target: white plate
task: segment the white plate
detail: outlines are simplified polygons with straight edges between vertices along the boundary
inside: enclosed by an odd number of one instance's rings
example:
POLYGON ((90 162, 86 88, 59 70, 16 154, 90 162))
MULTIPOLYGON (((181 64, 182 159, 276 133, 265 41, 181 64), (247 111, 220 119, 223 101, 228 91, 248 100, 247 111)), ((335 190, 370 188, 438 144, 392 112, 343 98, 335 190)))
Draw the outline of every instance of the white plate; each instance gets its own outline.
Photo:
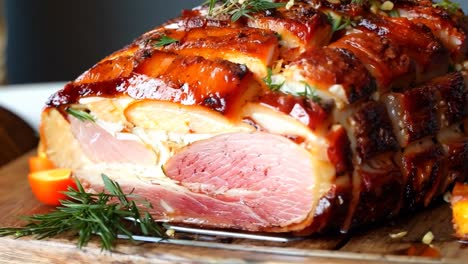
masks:
POLYGON ((40 115, 45 103, 51 94, 60 89, 66 84, 62 82, 56 82, 52 83, 25 84, 17 85, 12 85, 0 86, 0 106, 1 106, 13 112, 23 119, 35 129, 37 130, 39 126, 40 115))

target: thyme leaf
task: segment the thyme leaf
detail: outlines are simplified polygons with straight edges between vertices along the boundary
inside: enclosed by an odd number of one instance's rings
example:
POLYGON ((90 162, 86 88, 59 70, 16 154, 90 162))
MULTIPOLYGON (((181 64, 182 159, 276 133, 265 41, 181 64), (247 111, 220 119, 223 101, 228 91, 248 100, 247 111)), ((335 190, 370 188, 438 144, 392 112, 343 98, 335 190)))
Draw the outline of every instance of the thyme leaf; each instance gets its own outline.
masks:
POLYGON ((453 13, 457 12, 460 8, 460 4, 455 2, 453 2, 449 0, 443 0, 437 3, 433 4, 433 7, 438 7, 442 8, 451 13, 453 13))
POLYGON ((353 26, 353 24, 352 20, 348 17, 344 17, 340 15, 334 15, 330 13, 328 13, 327 16, 330 23, 332 27, 332 32, 334 32, 342 30, 349 26, 353 26))
POLYGON ((107 192, 93 193, 86 192, 80 182, 76 180, 77 190, 70 187, 65 194, 71 199, 66 201, 61 201, 61 206, 57 210, 50 213, 30 216, 23 218, 29 222, 26 226, 17 228, 0 228, 0 236, 7 236, 12 235, 18 237, 34 235, 37 239, 42 239, 55 236, 64 233, 70 233, 78 236, 78 240, 77 244, 79 248, 86 246, 93 234, 99 236, 102 249, 107 250, 111 250, 119 234, 124 234, 131 238, 134 234, 134 230, 145 235, 149 235, 165 237, 163 227, 156 223, 148 212, 141 212, 137 203, 147 208, 151 208, 151 205, 145 201, 134 200, 138 197, 131 193, 125 194, 118 183, 110 179, 106 175, 102 174, 102 179, 107 192), (126 221, 127 218, 135 219, 133 222, 126 221))
POLYGON ((278 83, 274 83, 272 79, 272 70, 271 68, 267 68, 267 76, 264 78, 263 79, 264 83, 268 86, 270 90, 275 91, 279 91, 282 86, 283 86, 284 82, 279 84, 278 83))
POLYGON ((351 2, 352 4, 363 5, 365 1, 366 0, 352 0, 351 2))
POLYGON ((400 15, 399 11, 394 9, 394 10, 389 11, 388 13, 390 17, 400 17, 400 15))
POLYGON ((314 102, 316 103, 320 103, 321 102, 321 98, 317 95, 316 88, 312 87, 311 85, 304 81, 302 82, 304 85, 304 92, 302 92, 298 93, 299 96, 303 96, 310 99, 314 102))
POLYGON ((223 15, 227 15, 231 16, 231 21, 235 22, 242 17, 247 17, 251 18, 250 14, 256 12, 283 7, 288 3, 277 3, 267 0, 220 0, 222 1, 214 0, 209 0, 207 1, 209 8, 208 15, 211 17, 217 17, 223 15))
POLYGON ((89 113, 83 110, 77 109, 70 107, 69 106, 66 110, 67 113, 73 116, 83 122, 86 121, 88 121, 95 122, 95 118, 89 113))
POLYGON ((154 45, 156 47, 162 47, 166 46, 170 44, 179 42, 179 40, 175 39, 174 39, 166 35, 164 35, 160 37, 154 45))

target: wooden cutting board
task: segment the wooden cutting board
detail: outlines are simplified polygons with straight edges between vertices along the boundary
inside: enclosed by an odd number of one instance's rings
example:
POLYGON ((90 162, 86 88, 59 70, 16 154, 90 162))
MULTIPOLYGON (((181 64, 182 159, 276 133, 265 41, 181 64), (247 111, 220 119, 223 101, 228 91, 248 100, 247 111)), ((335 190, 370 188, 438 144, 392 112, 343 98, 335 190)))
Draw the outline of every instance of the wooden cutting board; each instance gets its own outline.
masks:
MULTIPOLYGON (((334 263, 468 263, 468 246, 457 242, 452 235, 452 230, 449 206, 442 202, 425 211, 404 216, 392 222, 364 228, 347 236, 318 236, 288 243, 253 241, 234 239, 208 240, 202 237, 195 241, 181 238, 159 243, 149 243, 120 241, 111 253, 101 251, 98 243, 95 239, 84 249, 77 249, 75 238, 66 236, 39 241, 29 237, 17 239, 10 237, 0 238, 0 263, 83 263, 87 262, 102 263, 214 263, 298 263, 309 262, 334 263), (407 252, 410 247, 416 251, 426 249, 420 242, 424 234, 431 230, 436 238, 432 244, 434 252, 438 252, 442 255, 438 258, 415 256, 408 256, 407 252), (402 231, 409 232, 404 238, 392 239, 388 235, 402 231)), ((0 169, 0 226, 19 226, 24 223, 18 217, 37 213, 43 213, 54 209, 38 203, 31 194, 27 181, 27 158, 34 154, 31 152, 0 169)))

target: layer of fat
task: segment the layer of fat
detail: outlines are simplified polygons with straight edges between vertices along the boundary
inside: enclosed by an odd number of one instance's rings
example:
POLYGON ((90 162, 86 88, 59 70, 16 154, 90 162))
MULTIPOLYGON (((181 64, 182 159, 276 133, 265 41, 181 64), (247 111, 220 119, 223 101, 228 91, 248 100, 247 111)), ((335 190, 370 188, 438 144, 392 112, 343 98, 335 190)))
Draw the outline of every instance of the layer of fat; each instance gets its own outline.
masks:
POLYGON ((115 181, 133 183, 133 185, 144 184, 157 184, 159 185, 177 187, 177 182, 167 177, 161 169, 161 167, 153 166, 143 166, 127 163, 98 163, 94 164, 91 164, 75 170, 74 173, 78 178, 86 179, 86 182, 91 185, 101 186, 102 184, 101 175, 104 174, 115 181))
POLYGON ((240 54, 234 53, 233 54, 227 53, 224 55, 224 59, 235 63, 242 64, 246 65, 248 69, 252 72, 259 78, 263 78, 267 76, 267 69, 273 62, 275 58, 276 49, 272 48, 269 52, 267 58, 264 60, 257 58, 249 56, 245 56, 240 54))
POLYGON ((272 133, 288 137, 300 137, 306 139, 301 145, 319 160, 329 162, 327 151, 328 147, 328 143, 325 138, 316 134, 308 127, 292 117, 264 105, 256 103, 249 103, 243 108, 242 115, 245 118, 250 118, 263 129, 270 133, 272 133))
POLYGON ((275 32, 281 36, 280 45, 286 48, 296 48, 300 47, 301 54, 305 49, 303 42, 282 23, 272 23, 272 21, 266 21, 251 19, 247 22, 250 27, 264 29, 271 30, 275 32))
POLYGON ((158 159, 155 165, 158 169, 160 174, 164 174, 162 167, 174 154, 184 147, 194 142, 210 138, 219 134, 215 133, 200 134, 188 133, 190 134, 172 132, 160 130, 151 129, 139 127, 135 127, 131 132, 138 137, 142 142, 151 147, 153 151, 157 154, 158 159))
POLYGON ((197 134, 237 132, 246 132, 253 131, 254 128, 238 121, 231 121, 219 113, 201 106, 187 106, 176 103, 151 100, 144 100, 140 101, 136 101, 128 106, 123 113, 129 122, 138 127, 160 131, 168 131, 185 134, 189 134, 193 133, 197 134))
POLYGON ((295 95, 304 95, 306 92, 306 82, 313 90, 314 95, 318 97, 323 101, 334 101, 337 108, 342 110, 348 103, 348 99, 343 85, 339 84, 334 84, 328 87, 316 87, 313 81, 309 80, 305 74, 302 73, 307 72, 307 69, 303 69, 296 65, 291 66, 287 66, 281 74, 276 74, 272 76, 272 84, 282 84, 279 90, 285 93, 295 95))
POLYGON ((89 109, 92 114, 100 125, 109 132, 113 133, 121 131, 126 127, 132 127, 126 119, 123 113, 130 103, 131 103, 135 100, 126 96, 112 98, 92 97, 81 98, 78 103, 86 107, 85 108, 89 109))
POLYGON ((57 109, 52 108, 44 111, 42 115, 40 131, 41 141, 41 152, 45 153, 50 160, 58 167, 67 168, 74 170, 92 163, 82 151, 79 143, 73 135, 72 133, 70 124, 57 109))

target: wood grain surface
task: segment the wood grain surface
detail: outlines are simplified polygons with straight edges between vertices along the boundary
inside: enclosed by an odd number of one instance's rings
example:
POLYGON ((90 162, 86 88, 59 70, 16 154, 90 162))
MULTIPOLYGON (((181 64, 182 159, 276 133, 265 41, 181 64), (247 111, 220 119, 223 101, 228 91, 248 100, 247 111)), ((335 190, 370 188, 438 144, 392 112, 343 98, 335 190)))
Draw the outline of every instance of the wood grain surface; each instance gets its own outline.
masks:
MULTIPOLYGON (((317 236, 298 241, 286 243, 262 242, 237 239, 224 239, 211 241, 199 236, 197 241, 191 241, 182 236, 160 243, 150 243, 119 241, 112 253, 100 251, 98 241, 94 240, 84 249, 76 248, 76 238, 64 236, 40 241, 30 237, 16 239, 12 237, 0 238, 0 263, 160 263, 302 263, 306 262, 331 263, 468 263, 468 248, 454 239, 450 221, 450 209, 446 203, 440 203, 425 211, 401 217, 393 222, 364 228, 348 236, 317 236), (430 230, 436 235, 432 246, 441 254, 440 258, 414 257, 407 256, 408 247, 425 248, 420 242, 423 235, 430 230), (408 235, 400 239, 390 239, 389 234, 407 230, 408 235)), ((54 208, 42 205, 33 198, 26 180, 27 168, 27 158, 35 153, 31 152, 3 167, 0 172, 0 226, 19 226, 25 223, 18 216, 47 212, 54 208)))

